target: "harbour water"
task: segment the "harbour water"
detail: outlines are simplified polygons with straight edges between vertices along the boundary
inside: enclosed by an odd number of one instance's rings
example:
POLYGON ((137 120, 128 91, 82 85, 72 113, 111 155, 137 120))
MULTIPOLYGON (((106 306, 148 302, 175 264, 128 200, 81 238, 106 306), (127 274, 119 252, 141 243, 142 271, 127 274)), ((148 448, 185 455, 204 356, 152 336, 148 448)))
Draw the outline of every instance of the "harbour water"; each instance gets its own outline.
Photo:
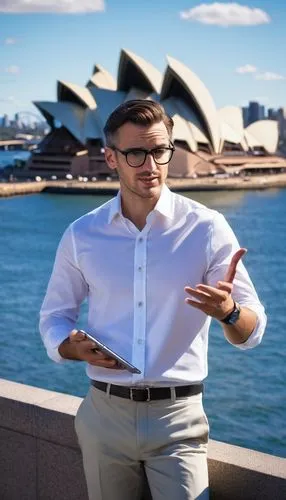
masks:
POLYGON ((11 165, 14 164, 14 159, 19 159, 25 161, 29 158, 30 154, 31 154, 30 151, 21 150, 17 151, 13 150, 5 151, 0 150, 0 170, 7 166, 7 165, 11 165))
MULTIPOLYGON (((285 390, 286 275, 286 190, 269 190, 265 191, 196 193, 186 194, 211 207, 223 212, 237 234, 241 245, 249 249, 244 260, 268 314, 268 325, 262 345, 244 353, 225 342, 220 326, 213 322, 210 334, 209 359, 209 375, 206 382, 205 407, 210 422, 211 438, 281 456, 286 456, 285 419, 286 415, 285 390)), ((61 364, 55 364, 47 358, 38 331, 38 314, 51 270, 58 241, 68 223, 106 201, 109 197, 40 194, 0 199, 0 322, 1 326, 0 345, 0 377, 36 386, 84 397, 88 383, 82 363, 68 362, 61 364)), ((84 304, 79 325, 85 327, 86 309, 84 304)))

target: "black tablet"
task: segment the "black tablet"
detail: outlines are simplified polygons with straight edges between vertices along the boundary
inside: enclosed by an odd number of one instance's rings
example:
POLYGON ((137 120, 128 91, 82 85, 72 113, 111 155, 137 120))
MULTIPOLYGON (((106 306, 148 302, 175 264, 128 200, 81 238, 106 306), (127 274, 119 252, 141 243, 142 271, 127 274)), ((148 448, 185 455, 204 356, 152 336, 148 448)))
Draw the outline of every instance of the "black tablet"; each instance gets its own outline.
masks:
POLYGON ((102 352, 111 358, 116 360, 118 363, 120 365, 132 373, 141 374, 141 371, 133 365, 113 351, 107 346, 97 339, 92 335, 83 330, 79 330, 83 333, 91 340, 96 344, 95 350, 96 349, 102 352))

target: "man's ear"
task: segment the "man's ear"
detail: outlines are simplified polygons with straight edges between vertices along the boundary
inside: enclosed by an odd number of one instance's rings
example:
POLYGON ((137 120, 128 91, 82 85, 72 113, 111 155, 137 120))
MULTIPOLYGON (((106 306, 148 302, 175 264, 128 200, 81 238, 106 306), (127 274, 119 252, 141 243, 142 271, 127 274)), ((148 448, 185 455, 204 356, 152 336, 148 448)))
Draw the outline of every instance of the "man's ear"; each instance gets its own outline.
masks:
POLYGON ((105 149, 105 160, 110 169, 115 170, 117 167, 117 163, 116 152, 110 148, 106 146, 105 149))

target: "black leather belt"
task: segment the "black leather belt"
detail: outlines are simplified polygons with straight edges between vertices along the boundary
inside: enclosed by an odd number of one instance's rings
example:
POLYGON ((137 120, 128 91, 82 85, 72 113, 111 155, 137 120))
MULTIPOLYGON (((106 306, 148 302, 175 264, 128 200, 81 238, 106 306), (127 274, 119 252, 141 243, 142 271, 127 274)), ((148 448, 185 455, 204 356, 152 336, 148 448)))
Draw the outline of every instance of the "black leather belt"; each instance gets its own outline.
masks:
MULTIPOLYGON (((145 388, 129 387, 110 384, 109 394, 124 398, 130 399, 137 402, 147 402, 153 400, 172 399, 172 392, 170 387, 149 387, 145 388)), ((198 394, 203 392, 204 384, 193 384, 195 385, 179 386, 174 387, 175 391, 176 398, 181 398, 198 394)), ((99 381, 91 380, 91 384, 98 389, 102 391, 107 392, 109 384, 99 381)))

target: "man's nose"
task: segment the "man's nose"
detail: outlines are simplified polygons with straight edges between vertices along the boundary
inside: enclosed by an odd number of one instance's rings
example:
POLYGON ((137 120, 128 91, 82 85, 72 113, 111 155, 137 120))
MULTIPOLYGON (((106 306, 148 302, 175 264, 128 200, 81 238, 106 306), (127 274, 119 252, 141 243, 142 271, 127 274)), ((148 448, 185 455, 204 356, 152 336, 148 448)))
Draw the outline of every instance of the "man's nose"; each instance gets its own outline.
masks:
POLYGON ((152 154, 150 153, 146 155, 146 159, 144 165, 145 169, 152 172, 153 171, 156 169, 156 163, 154 159, 152 154))

